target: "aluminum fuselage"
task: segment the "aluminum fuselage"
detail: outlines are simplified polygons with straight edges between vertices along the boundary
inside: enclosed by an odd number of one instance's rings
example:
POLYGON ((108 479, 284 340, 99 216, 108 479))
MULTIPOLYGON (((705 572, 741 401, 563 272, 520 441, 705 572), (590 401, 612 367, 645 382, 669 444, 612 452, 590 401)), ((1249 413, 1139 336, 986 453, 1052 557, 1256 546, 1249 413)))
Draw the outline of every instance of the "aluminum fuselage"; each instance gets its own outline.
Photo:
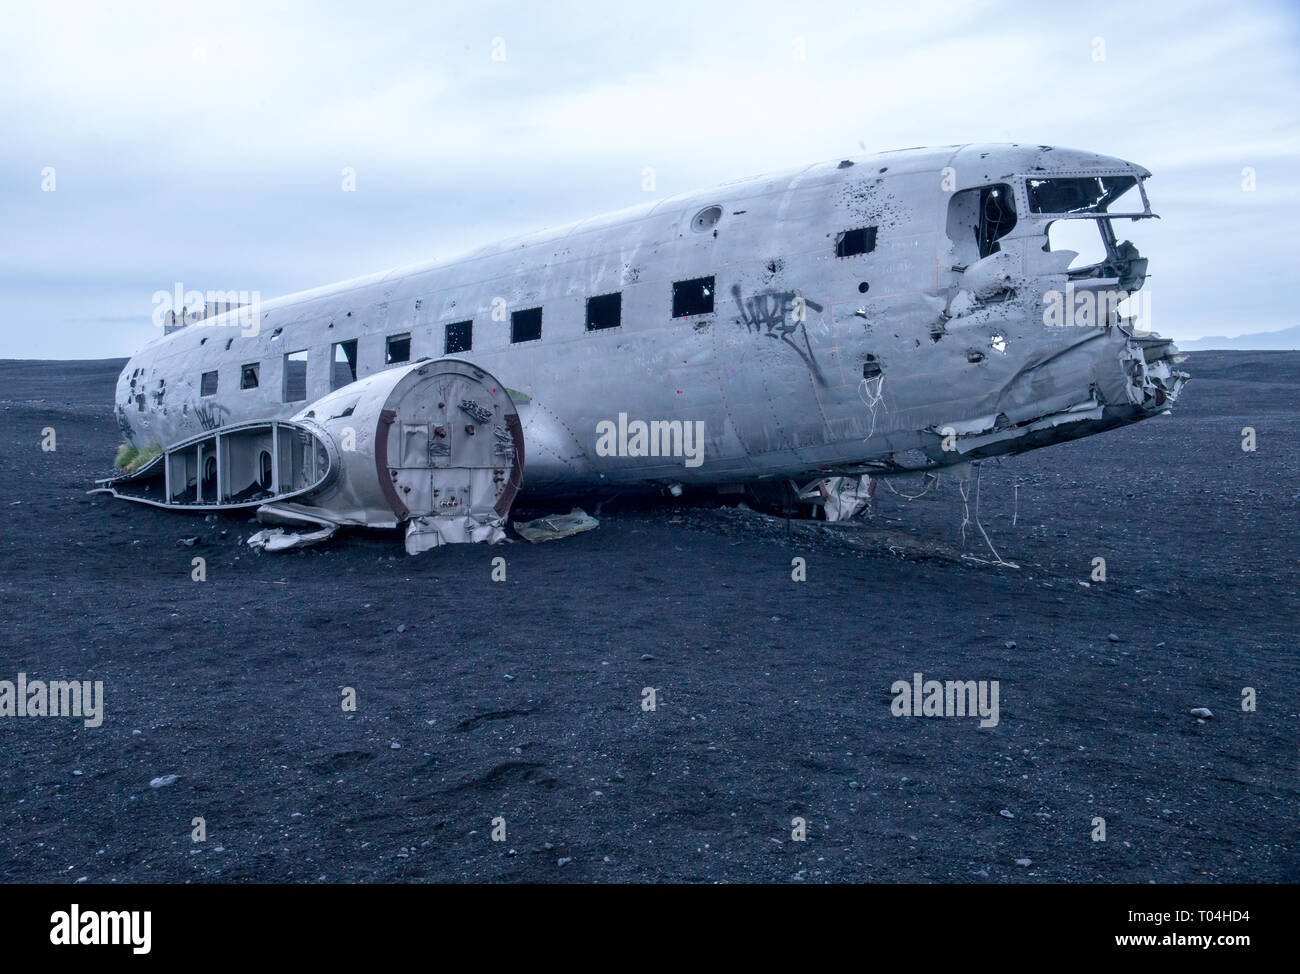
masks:
POLYGON ((117 388, 117 419, 130 442, 166 446, 214 426, 292 416, 333 388, 335 343, 357 340, 357 378, 385 369, 387 337, 410 334, 412 358, 443 356, 446 324, 472 320, 473 348, 454 354, 487 370, 517 395, 526 445, 525 490, 560 490, 633 483, 722 483, 830 472, 919 450, 933 463, 959 462, 977 454, 941 447, 944 429, 975 439, 1093 406, 1091 426, 1049 421, 1014 444, 987 450, 1012 452, 1133 421, 1163 410, 1133 377, 1133 343, 1114 320, 1087 329, 1044 324, 1044 292, 1065 286, 1069 256, 1046 251, 1048 218, 1030 212, 1024 180, 1056 172, 1149 175, 1121 159, 1041 146, 970 145, 883 153, 745 180, 484 247, 471 253, 262 302, 254 322, 236 312, 191 325, 150 343, 129 361, 117 388), (597 449, 598 428, 625 419, 704 423, 704 463, 689 467, 680 456, 602 456, 597 449), (998 183, 1012 187, 1018 221, 1001 240, 997 262, 972 260, 967 227, 952 227, 954 194, 998 183), (673 283, 708 276, 715 278, 713 313, 673 317, 673 283), (587 298, 621 292, 621 325, 595 332, 586 327, 587 298), (307 350, 306 398, 285 402, 285 355, 307 350), (541 307, 541 338, 512 345, 510 312, 541 307), (836 256, 841 233, 874 227, 874 249, 854 256, 836 256), (994 300, 971 279, 975 262, 1001 276, 994 300), (258 362, 258 387, 241 389, 241 368, 258 362), (722 211, 716 223, 699 228, 698 214, 715 205, 722 211), (201 375, 218 372, 216 394, 202 395, 201 375))

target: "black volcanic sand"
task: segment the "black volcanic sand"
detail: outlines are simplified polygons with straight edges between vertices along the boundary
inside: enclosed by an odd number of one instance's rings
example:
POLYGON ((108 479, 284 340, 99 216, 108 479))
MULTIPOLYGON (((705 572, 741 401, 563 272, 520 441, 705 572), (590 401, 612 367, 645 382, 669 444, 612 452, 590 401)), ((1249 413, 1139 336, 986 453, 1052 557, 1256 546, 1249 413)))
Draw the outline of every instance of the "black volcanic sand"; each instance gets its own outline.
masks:
MULTIPOLYGON (((243 514, 206 520, 84 493, 109 467, 118 437, 109 406, 120 362, 0 362, 0 496, 3 614, 0 678, 104 680, 107 715, 98 729, 72 719, 0 719, 0 880, 74 882, 512 880, 547 881, 1295 881, 1300 875, 1296 843, 1300 438, 1300 353, 1194 353, 1186 366, 1194 376, 1173 416, 983 467, 980 517, 1010 570, 962 560, 961 499, 952 481, 910 503, 883 489, 872 521, 843 529, 750 513, 684 506, 609 506, 597 531, 551 543, 453 547, 408 558, 397 534, 348 534, 315 551, 260 556, 241 543, 254 528, 243 514), (892 717, 890 686, 920 670, 927 678, 1000 680, 1000 722, 892 717), (1109 580, 1085 587, 1094 557, 1105 557, 1109 580), (340 688, 356 688, 359 711, 342 712, 340 688), (1241 451, 1241 427, 1257 429, 1258 452, 1241 451), (792 557, 807 558, 807 583, 791 581, 792 557), (509 580, 491 582, 490 561, 505 556, 509 580), (57 453, 38 448, 45 426, 57 430, 57 453), (642 711, 642 688, 658 688, 658 710, 642 711), (193 557, 207 559, 207 581, 190 581, 193 557), (1242 712, 1242 687, 1256 688, 1258 710, 1242 712), (194 817, 206 819, 207 842, 190 841, 194 817), (494 817, 506 819, 507 842, 490 841, 494 817), (806 819, 807 841, 791 841, 792 818, 806 819), (1095 816, 1106 819, 1106 841, 1091 840, 1095 816)), ((979 533, 968 528, 965 553, 990 558, 979 533)))

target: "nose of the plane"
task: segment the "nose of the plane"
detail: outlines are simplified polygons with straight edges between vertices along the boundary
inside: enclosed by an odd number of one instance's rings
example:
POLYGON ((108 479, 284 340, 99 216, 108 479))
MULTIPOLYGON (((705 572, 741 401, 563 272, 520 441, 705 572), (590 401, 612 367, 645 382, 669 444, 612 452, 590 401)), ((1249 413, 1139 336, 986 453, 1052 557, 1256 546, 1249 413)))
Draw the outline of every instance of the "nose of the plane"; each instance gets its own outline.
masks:
POLYGON ((997 428, 975 431, 960 440, 963 455, 974 457, 1014 453, 1130 424, 1169 410, 1190 376, 1175 367, 1181 359, 1173 341, 1152 335, 1135 334, 1126 326, 1117 324, 1104 328, 1070 329, 1067 343, 1041 348, 1020 363, 1019 369, 997 396, 994 412, 998 417, 997 428))
POLYGON ((1099 388, 1107 405, 1118 408, 1125 404, 1135 407, 1142 415, 1154 415, 1165 411, 1173 405, 1190 376, 1175 367, 1183 359, 1173 341, 1156 335, 1135 333, 1121 324, 1112 328, 1112 343, 1117 346, 1113 360, 1118 366, 1118 373, 1111 382, 1099 388))

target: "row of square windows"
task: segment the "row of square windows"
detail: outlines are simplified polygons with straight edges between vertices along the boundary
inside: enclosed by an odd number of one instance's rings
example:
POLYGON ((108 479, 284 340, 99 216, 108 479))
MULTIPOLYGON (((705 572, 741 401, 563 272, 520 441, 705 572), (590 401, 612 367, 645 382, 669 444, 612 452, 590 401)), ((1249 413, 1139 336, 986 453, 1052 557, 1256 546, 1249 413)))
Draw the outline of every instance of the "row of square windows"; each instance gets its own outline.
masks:
MULTIPOLYGON (((712 276, 673 283, 673 318, 712 313, 714 307, 714 278, 712 276)), ((586 329, 593 332, 621 325, 621 291, 586 299, 586 329)), ((283 401, 292 402, 306 399, 306 370, 307 350, 285 354, 283 401)), ((337 389, 356 380, 357 339, 334 343, 330 388, 337 389)), ((539 340, 542 333, 542 307, 514 311, 511 315, 511 344, 539 340)), ((446 324, 444 339, 444 354, 456 354, 473 350, 473 320, 446 324)), ((411 361, 411 337, 408 332, 386 338, 385 365, 392 365, 411 361)), ((261 363, 248 363, 241 367, 240 388, 245 390, 259 388, 261 363)), ((200 396, 212 396, 218 392, 218 371, 202 372, 200 396)))
MULTIPOLYGON (((714 309, 715 278, 710 276, 672 283, 672 318, 711 314, 714 309)), ((621 291, 589 298, 586 302, 586 329, 593 332, 621 325, 621 291)), ((292 402, 306 399, 306 350, 285 355, 283 401, 292 402)), ((336 389, 356 380, 356 339, 335 343, 330 388, 336 389)), ((871 252, 876 246, 876 227, 865 227, 842 232, 835 238, 836 257, 850 257, 871 252)), ((542 307, 512 312, 510 340, 512 344, 540 340, 542 333, 542 307)), ((456 354, 472 350, 473 322, 468 320, 445 325, 444 354, 456 354)), ((387 337, 385 364, 390 365, 410 361, 412 337, 407 333, 387 337)), ((249 363, 241 367, 240 389, 259 388, 260 363, 249 363)), ((215 395, 218 388, 218 373, 214 370, 201 375, 201 396, 215 395)))

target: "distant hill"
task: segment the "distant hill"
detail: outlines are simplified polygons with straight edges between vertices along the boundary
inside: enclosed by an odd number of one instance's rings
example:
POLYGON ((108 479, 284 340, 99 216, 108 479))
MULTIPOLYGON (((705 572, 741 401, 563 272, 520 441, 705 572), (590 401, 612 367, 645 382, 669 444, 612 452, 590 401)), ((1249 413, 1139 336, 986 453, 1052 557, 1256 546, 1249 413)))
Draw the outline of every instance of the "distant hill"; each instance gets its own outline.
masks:
POLYGON ((1214 336, 1193 340, 1178 340, 1176 343, 1180 350, 1300 350, 1300 325, 1276 331, 1253 333, 1232 337, 1214 336))

